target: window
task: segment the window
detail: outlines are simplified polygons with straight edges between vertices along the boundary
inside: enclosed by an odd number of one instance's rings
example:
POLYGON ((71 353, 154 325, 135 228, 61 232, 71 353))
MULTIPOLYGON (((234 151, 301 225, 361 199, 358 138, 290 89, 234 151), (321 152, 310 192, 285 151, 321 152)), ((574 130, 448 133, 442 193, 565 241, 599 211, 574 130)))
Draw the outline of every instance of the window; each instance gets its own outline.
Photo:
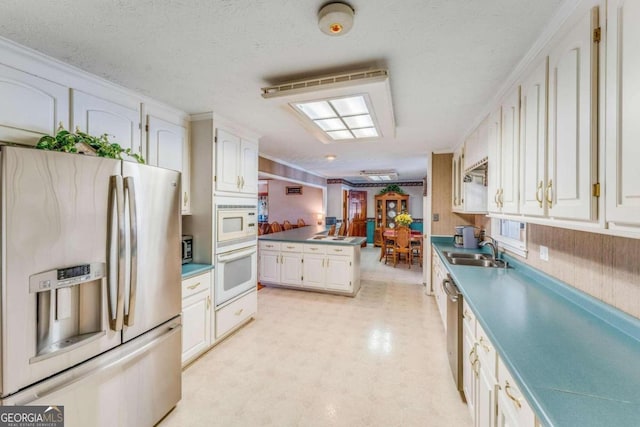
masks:
POLYGON ((527 254, 526 227, 526 223, 510 220, 493 218, 492 221, 492 236, 499 244, 499 246, 503 247, 511 252, 526 258, 527 254))

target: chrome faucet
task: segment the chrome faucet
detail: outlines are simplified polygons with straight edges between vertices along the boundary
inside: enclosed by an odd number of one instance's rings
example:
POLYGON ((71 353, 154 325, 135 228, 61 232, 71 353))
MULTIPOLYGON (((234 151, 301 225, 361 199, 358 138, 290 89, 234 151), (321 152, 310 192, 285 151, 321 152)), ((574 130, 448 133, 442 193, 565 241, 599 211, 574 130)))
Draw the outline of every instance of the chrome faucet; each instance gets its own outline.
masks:
POLYGON ((492 251, 492 255, 494 260, 497 260, 498 252, 497 246, 495 240, 489 236, 485 236, 485 238, 490 240, 485 240, 479 243, 479 246, 482 247, 488 245, 491 247, 492 251))

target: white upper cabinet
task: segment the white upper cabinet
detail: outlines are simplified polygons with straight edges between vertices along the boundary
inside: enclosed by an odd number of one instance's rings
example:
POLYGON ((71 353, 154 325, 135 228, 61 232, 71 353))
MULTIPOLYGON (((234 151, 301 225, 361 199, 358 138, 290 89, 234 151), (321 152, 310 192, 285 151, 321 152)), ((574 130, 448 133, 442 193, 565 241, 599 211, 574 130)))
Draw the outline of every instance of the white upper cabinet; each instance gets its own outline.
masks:
POLYGON ((255 142, 243 139, 223 129, 218 128, 216 135, 216 191, 223 192, 242 193, 246 194, 257 195, 258 189, 258 146, 255 142))
POLYGON ((500 212, 500 203, 499 199, 501 182, 501 127, 502 115, 500 107, 497 110, 490 114, 489 118, 488 135, 488 154, 487 177, 487 208, 489 212, 500 212))
POLYGON ((181 208, 183 214, 190 214, 190 182, 189 143, 187 130, 182 126, 166 121, 148 113, 146 126, 147 136, 147 163, 152 165, 174 170, 181 172, 181 182, 182 188, 181 197, 182 201, 181 208))
POLYGON ((464 156, 464 171, 469 171, 479 166, 486 161, 488 154, 488 138, 487 134, 488 130, 489 117, 486 117, 470 135, 465 141, 464 156))
POLYGON ((546 178, 546 151, 547 141, 546 137, 547 117, 547 58, 545 58, 522 83, 521 90, 521 117, 520 121, 521 133, 520 148, 521 152, 520 171, 520 212, 524 214, 541 216, 545 214, 544 189, 546 178))
POLYGON ((513 214, 518 213, 519 207, 519 188, 518 183, 519 179, 519 130, 520 88, 516 87, 504 100, 501 107, 502 114, 501 143, 501 172, 500 187, 498 197, 502 213, 509 213, 513 214))
POLYGON ((54 135, 60 123, 67 129, 69 128, 69 88, 18 70, 0 65, 0 99, 4 101, 0 103, 0 141, 33 145, 44 135, 54 135))
POLYGON ((595 220, 597 200, 592 194, 592 187, 597 181, 597 77, 598 45, 594 41, 594 29, 598 27, 598 7, 585 13, 559 42, 555 44, 549 55, 549 136, 548 159, 548 180, 545 190, 548 206, 548 216, 555 218, 581 220, 595 220))
POLYGON ((72 120, 71 127, 74 131, 77 127, 82 131, 95 137, 107 133, 111 143, 116 143, 125 149, 129 148, 134 153, 145 156, 141 145, 140 132, 140 104, 135 100, 123 97, 122 103, 117 103, 76 90, 72 90, 72 120))
POLYGON ((606 125, 606 220, 610 228, 628 225, 640 226, 640 67, 640 3, 636 0, 609 0, 607 15, 608 19, 607 42, 606 125))

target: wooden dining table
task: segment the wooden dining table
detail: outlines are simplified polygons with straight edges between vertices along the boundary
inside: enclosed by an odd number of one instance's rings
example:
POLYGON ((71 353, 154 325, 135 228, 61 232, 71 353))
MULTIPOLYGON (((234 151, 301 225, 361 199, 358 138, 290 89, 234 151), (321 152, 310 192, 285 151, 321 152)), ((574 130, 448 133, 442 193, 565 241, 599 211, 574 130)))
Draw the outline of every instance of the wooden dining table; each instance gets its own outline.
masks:
MULTIPOLYGON (((381 251, 379 261, 380 261, 385 257, 387 249, 387 242, 394 242, 398 232, 394 229, 386 229, 382 234, 383 237, 381 247, 381 251)), ((422 232, 415 230, 411 230, 410 239, 411 242, 417 242, 422 243, 422 232)), ((422 244, 420 244, 419 250, 422 251, 422 244)))

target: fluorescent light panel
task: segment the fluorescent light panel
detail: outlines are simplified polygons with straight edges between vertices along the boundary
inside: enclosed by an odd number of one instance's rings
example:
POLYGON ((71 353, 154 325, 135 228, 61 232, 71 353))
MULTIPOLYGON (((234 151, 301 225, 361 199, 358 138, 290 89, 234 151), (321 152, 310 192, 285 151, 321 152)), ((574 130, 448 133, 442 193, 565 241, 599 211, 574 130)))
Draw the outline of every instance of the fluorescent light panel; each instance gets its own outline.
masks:
POLYGON ((346 97, 301 103, 294 103, 293 106, 302 113, 331 138, 334 140, 342 140, 371 138, 378 137, 380 134, 374 121, 373 116, 369 110, 367 102, 364 95, 346 97))

